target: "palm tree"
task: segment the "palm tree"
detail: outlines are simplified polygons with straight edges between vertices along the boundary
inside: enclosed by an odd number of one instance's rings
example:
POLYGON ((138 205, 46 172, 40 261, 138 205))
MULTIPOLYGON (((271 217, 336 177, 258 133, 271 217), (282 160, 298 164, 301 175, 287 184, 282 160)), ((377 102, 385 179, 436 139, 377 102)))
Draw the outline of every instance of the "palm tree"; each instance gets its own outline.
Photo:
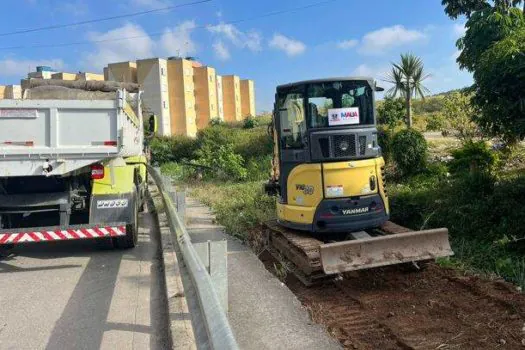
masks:
POLYGON ((423 81, 431 75, 424 73, 424 64, 420 58, 410 53, 405 54, 401 54, 401 59, 400 63, 392 63, 393 66, 391 71, 384 80, 394 85, 387 91, 387 95, 394 97, 399 95, 405 99, 407 118, 406 122, 408 127, 412 127, 412 112, 411 108, 412 102, 412 97, 416 98, 420 97, 424 100, 424 96, 431 92, 423 85, 423 81))

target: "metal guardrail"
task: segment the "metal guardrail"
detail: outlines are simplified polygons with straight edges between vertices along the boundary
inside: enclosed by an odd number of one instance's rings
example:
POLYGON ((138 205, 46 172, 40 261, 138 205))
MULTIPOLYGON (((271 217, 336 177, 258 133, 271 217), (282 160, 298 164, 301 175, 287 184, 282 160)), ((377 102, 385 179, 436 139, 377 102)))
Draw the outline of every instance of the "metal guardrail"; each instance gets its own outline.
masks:
POLYGON ((192 244, 184 224, 179 217, 174 203, 160 173, 152 167, 148 165, 148 170, 155 182, 162 196, 163 201, 171 232, 176 236, 176 240, 189 273, 191 279, 197 293, 200 309, 205 325, 208 337, 210 347, 213 349, 230 349, 234 350, 239 349, 230 326, 222 305, 213 285, 211 278, 199 258, 192 244))

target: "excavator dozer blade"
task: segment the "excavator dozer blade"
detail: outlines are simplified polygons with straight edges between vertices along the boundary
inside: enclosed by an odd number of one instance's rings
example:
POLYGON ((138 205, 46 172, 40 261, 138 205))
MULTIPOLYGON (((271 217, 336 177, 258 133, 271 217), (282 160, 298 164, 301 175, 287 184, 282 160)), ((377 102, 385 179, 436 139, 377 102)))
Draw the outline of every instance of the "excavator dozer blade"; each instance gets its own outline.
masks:
POLYGON ((332 274, 409 262, 428 260, 453 255, 448 236, 448 229, 444 228, 407 232, 380 236, 363 238, 341 242, 324 244, 320 246, 320 253, 323 270, 327 274, 332 274))

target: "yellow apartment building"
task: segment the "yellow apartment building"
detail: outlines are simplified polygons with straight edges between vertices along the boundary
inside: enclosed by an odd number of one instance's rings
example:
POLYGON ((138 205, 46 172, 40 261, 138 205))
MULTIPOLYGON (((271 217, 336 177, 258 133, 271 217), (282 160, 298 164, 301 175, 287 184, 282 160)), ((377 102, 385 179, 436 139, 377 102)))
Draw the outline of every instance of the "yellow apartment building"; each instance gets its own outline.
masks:
POLYGON ((77 74, 73 73, 59 72, 55 73, 54 72, 51 76, 51 79, 64 80, 73 81, 77 79, 77 74))
POLYGON ((241 87, 241 113, 243 119, 249 116, 256 117, 255 105, 254 80, 245 79, 240 81, 241 87))
POLYGON ((143 92, 143 110, 148 114, 155 114, 159 119, 159 134, 165 136, 171 135, 170 101, 168 83, 168 71, 167 60, 158 58, 152 58, 150 59, 137 60, 137 82, 142 86, 143 92))
POLYGON ((104 70, 106 76, 107 74, 106 80, 113 81, 129 83, 137 83, 137 62, 120 62, 118 63, 112 63, 107 66, 107 69, 104 70))
POLYGON ((82 72, 77 74, 76 77, 77 80, 86 81, 104 81, 105 79, 104 75, 95 73, 82 72))
POLYGON ((216 75, 217 89, 217 104, 218 116, 219 120, 224 121, 224 114, 223 95, 222 76, 218 75, 216 75))
POLYGON ((169 59, 167 63, 168 69, 168 78, 169 100, 171 119, 171 135, 183 135, 195 137, 197 132, 194 88, 195 90, 193 70, 195 62, 184 59, 177 58, 175 59, 169 59))
POLYGON ((196 119, 197 129, 200 130, 206 128, 209 124, 211 119, 218 118, 217 98, 217 91, 216 72, 214 68, 205 66, 200 67, 194 67, 193 69, 195 89, 194 91, 195 99, 196 119))
POLYGON ((238 76, 232 75, 226 75, 222 77, 223 104, 224 116, 224 121, 229 122, 239 121, 242 120, 241 107, 241 97, 240 80, 238 76))
POLYGON ((21 99, 22 95, 22 90, 20 85, 8 85, 6 86, 0 86, 0 99, 21 99))

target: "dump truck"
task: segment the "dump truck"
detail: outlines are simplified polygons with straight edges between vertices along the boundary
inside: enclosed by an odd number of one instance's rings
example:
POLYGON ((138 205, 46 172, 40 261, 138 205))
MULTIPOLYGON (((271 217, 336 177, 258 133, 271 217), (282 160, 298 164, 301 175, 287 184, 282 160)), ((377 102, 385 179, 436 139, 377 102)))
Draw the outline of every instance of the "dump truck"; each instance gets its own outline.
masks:
POLYGON ((97 82, 82 82, 40 81, 32 79, 26 87, 23 100, 0 100, 0 248, 18 244, 89 239, 101 239, 112 240, 115 247, 124 249, 133 247, 137 244, 138 230, 138 213, 144 206, 147 176, 144 148, 144 126, 141 108, 141 92, 138 85, 97 82))
POLYGON ((423 261, 452 255, 447 228, 413 231, 389 221, 390 215, 389 201, 385 184, 385 165, 378 142, 375 109, 375 92, 382 90, 371 77, 341 77, 295 82, 277 87, 272 124, 269 129, 274 142, 274 153, 271 178, 265 186, 267 193, 276 195, 276 214, 277 220, 266 224, 269 250, 277 257, 287 259, 298 277, 307 284, 318 278, 350 271, 404 263, 423 261))

